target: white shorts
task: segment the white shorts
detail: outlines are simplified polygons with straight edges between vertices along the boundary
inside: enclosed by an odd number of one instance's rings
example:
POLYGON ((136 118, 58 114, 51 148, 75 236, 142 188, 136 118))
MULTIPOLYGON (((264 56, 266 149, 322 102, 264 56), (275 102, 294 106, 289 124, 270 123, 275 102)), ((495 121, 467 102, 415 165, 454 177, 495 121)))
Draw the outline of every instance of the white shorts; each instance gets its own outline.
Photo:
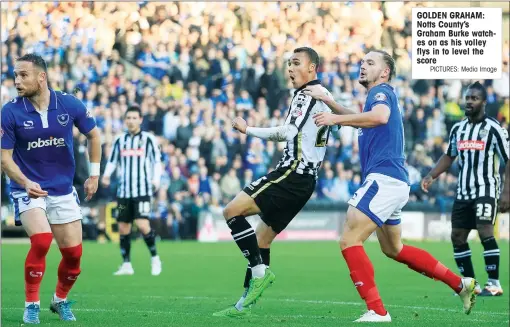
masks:
POLYGON ((24 191, 16 191, 11 193, 11 198, 14 204, 15 218, 15 223, 18 227, 21 225, 20 214, 26 211, 35 208, 40 208, 44 210, 50 224, 63 224, 72 222, 77 220, 81 220, 82 216, 79 199, 75 188, 73 186, 73 192, 67 195, 59 196, 50 196, 34 199, 28 197, 28 194, 24 191))
POLYGON ((358 209, 364 213, 380 227, 384 224, 392 225, 396 225, 400 223, 401 213, 402 209, 408 202, 410 190, 410 186, 404 182, 382 174, 373 173, 368 175, 363 185, 359 188, 348 202, 348 204, 358 209))

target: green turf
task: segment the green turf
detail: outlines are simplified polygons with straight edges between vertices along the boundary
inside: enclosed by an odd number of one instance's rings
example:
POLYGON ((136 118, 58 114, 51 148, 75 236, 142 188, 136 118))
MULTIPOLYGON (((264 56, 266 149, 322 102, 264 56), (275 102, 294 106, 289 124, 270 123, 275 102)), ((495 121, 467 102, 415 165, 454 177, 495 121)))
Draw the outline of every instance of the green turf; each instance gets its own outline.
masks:
MULTIPOLYGON (((275 284, 269 288, 253 310, 254 316, 248 319, 215 318, 211 314, 235 302, 241 294, 246 262, 234 243, 208 244, 182 242, 178 243, 159 243, 159 252, 163 262, 163 273, 157 277, 150 276, 149 255, 143 241, 139 240, 132 245, 132 260, 135 271, 134 276, 112 276, 121 261, 117 244, 85 243, 81 275, 69 298, 77 301, 73 309, 78 320, 73 326, 194 326, 198 327, 249 326, 265 327, 274 326, 347 326, 363 312, 364 308, 351 281, 345 264, 335 242, 305 243, 275 243, 272 249, 271 266, 277 277, 275 284)), ((509 326, 509 304, 508 293, 498 298, 479 298, 474 310, 470 316, 463 315, 460 301, 448 287, 428 279, 384 257, 375 243, 367 243, 366 249, 374 264, 380 294, 392 316, 394 326, 509 326)), ((23 283, 23 265, 28 245, 10 245, 2 244, 2 326, 21 326, 24 300, 23 283)), ((58 316, 48 312, 49 301, 56 282, 56 270, 61 255, 54 245, 49 254, 46 273, 41 290, 42 303, 41 326, 58 326, 69 325, 58 321, 58 316)), ((450 267, 455 267, 451 245, 447 243, 418 243, 450 267)), ((509 291, 508 243, 501 243, 501 273, 503 289, 509 291)), ((486 277, 483 267, 482 250, 478 243, 472 246, 476 273, 484 284, 486 277)))

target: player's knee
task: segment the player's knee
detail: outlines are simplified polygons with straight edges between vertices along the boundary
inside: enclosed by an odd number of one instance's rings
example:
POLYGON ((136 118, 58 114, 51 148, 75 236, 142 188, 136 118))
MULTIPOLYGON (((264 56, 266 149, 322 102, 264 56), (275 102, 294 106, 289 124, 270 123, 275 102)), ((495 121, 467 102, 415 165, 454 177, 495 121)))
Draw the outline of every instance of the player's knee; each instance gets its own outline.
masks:
POLYGON ((228 203, 226 207, 223 210, 223 215, 226 220, 230 219, 234 217, 242 214, 236 207, 233 203, 233 201, 229 203, 228 203))
POLYGON ((125 235, 130 234, 131 230, 131 225, 129 224, 123 223, 119 223, 118 228, 119 226, 119 232, 121 235, 125 235))
POLYGON ((488 225, 477 225, 477 229, 480 239, 484 239, 489 238, 494 236, 494 229, 492 225, 486 224, 488 225))
POLYGON ((258 244, 259 248, 269 248, 277 234, 273 229, 271 226, 267 226, 264 222, 261 222, 257 227, 256 232, 258 244))
POLYGON ((362 245, 362 243, 359 239, 359 238, 353 235, 349 234, 345 235, 342 235, 342 236, 339 242, 340 247, 342 251, 348 248, 353 246, 362 245))
POLYGON ((82 251, 82 244, 71 247, 59 248, 62 255, 62 260, 59 266, 59 278, 69 278, 71 277, 75 279, 79 276, 81 272, 80 265, 83 249, 82 251))
POLYGON ((223 217, 226 219, 232 218, 230 217, 229 216, 230 210, 229 206, 230 204, 231 203, 227 204, 223 210, 223 217))
POLYGON ((259 235, 257 235, 258 244, 259 248, 270 248, 271 245, 274 238, 273 236, 268 234, 269 233, 263 233, 259 235))
POLYGON ((147 235, 151 230, 150 224, 148 220, 137 220, 136 223, 138 229, 143 235, 147 235))
POLYGON ((82 255, 83 250, 82 249, 82 244, 79 244, 79 245, 71 247, 64 248, 60 248, 60 251, 62 255, 63 260, 65 261, 67 266, 72 267, 79 267, 82 255))
POLYGON ((389 258, 393 259, 397 258, 399 254, 402 249, 401 247, 395 246, 391 245, 393 246, 385 246, 381 248, 383 253, 389 258))
POLYGON ((41 233, 39 234, 35 234, 30 237, 31 243, 31 247, 30 251, 38 257, 45 257, 49 250, 53 239, 53 235, 50 233, 41 233))
POLYGON ((458 247, 466 243, 467 243, 467 235, 463 232, 456 231, 452 231, 451 236, 451 241, 454 247, 458 247))
POLYGON ((150 234, 151 230, 150 226, 144 225, 138 227, 139 231, 144 235, 150 234))

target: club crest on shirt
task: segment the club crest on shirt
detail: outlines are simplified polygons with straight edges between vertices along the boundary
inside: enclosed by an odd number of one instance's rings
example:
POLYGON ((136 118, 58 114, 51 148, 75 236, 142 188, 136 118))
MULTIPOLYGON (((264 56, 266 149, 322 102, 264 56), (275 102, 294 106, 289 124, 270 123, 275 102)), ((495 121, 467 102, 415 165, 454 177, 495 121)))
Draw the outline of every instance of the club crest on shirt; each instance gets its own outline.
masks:
POLYGON ((292 117, 295 117, 296 118, 301 116, 302 114, 302 110, 299 108, 294 109, 291 113, 292 117))
POLYGON ((57 119, 60 124, 61 125, 65 127, 68 123, 69 121, 69 115, 67 114, 62 114, 57 116, 57 119))
POLYGON ((24 121, 23 124, 24 128, 27 129, 33 129, 34 127, 34 122, 31 120, 26 120, 28 121, 24 121))
POLYGON ((386 100, 386 95, 384 93, 380 92, 378 93, 374 96, 374 99, 377 101, 382 101, 386 100))
POLYGON ((483 138, 488 135, 488 131, 485 129, 483 129, 479 131, 479 135, 482 139, 483 138))

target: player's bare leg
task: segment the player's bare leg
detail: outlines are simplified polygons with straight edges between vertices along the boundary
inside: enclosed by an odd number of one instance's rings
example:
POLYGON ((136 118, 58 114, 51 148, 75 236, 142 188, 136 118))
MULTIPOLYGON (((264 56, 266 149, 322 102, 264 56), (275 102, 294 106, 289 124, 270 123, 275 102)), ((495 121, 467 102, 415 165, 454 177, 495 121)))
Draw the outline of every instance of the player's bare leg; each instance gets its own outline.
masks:
MULTIPOLYGON (((257 301, 265 289, 273 283, 275 278, 274 274, 267 268, 262 259, 258 243, 256 232, 248 222, 245 217, 260 213, 261 211, 253 199, 242 190, 224 209, 223 214, 230 229, 234 240, 243 254, 248 259, 252 272, 252 276, 248 290, 243 303, 243 307, 247 308, 257 301)), ((224 310, 213 315, 228 316, 238 315, 242 311, 234 310, 230 314, 224 310)))
POLYGON ((160 258, 157 254, 156 246, 155 241, 155 231, 151 229, 150 222, 148 219, 134 219, 135 223, 138 229, 142 234, 145 242, 151 254, 151 274, 154 276, 159 276, 162 270, 162 266, 160 258))
POLYGON ((81 220, 76 220, 71 222, 62 224, 52 224, 51 228, 62 255, 62 259, 58 268, 58 280, 56 290, 51 303, 50 310, 55 313, 59 314, 61 320, 68 321, 75 321, 76 319, 71 310, 71 305, 73 302, 68 301, 67 297, 81 272, 80 265, 82 253, 82 227, 81 220))
POLYGON ((121 253, 123 260, 123 262, 118 271, 115 272, 114 275, 134 275, 134 270, 131 263, 130 259, 131 239, 131 227, 132 227, 131 223, 122 222, 118 222, 119 233, 120 237, 120 247, 121 253))
POLYGON ((385 225, 377 229, 377 235, 383 252, 389 257, 408 266, 411 269, 417 272, 435 280, 440 280, 454 290, 460 296, 463 303, 465 313, 469 315, 475 302, 475 294, 476 282, 474 278, 467 277, 462 278, 454 273, 426 251, 412 246, 402 244, 401 239, 401 227, 399 223, 398 225, 385 225))
POLYGON ((46 256, 50 248, 53 237, 50 226, 47 219, 45 210, 38 208, 33 208, 20 214, 20 219, 25 230, 30 238, 31 245, 25 261, 25 300, 24 323, 31 324, 39 324, 40 300, 40 296, 39 292, 41 282, 45 272, 46 262, 46 256))
POLYGON ((491 224, 477 224, 477 228, 480 239, 484 249, 485 270, 487 271, 488 276, 488 280, 484 288, 479 295, 482 296, 501 296, 503 292, 499 279, 499 273, 500 251, 494 236, 494 226, 491 224))
POLYGON ((340 242, 340 247, 349 269, 351 278, 362 299, 365 301, 368 311, 355 322, 391 322, 391 317, 384 307, 375 283, 375 275, 373 266, 363 247, 363 242, 377 229, 377 225, 371 219, 358 209, 351 206, 349 206, 345 223, 340 242))

